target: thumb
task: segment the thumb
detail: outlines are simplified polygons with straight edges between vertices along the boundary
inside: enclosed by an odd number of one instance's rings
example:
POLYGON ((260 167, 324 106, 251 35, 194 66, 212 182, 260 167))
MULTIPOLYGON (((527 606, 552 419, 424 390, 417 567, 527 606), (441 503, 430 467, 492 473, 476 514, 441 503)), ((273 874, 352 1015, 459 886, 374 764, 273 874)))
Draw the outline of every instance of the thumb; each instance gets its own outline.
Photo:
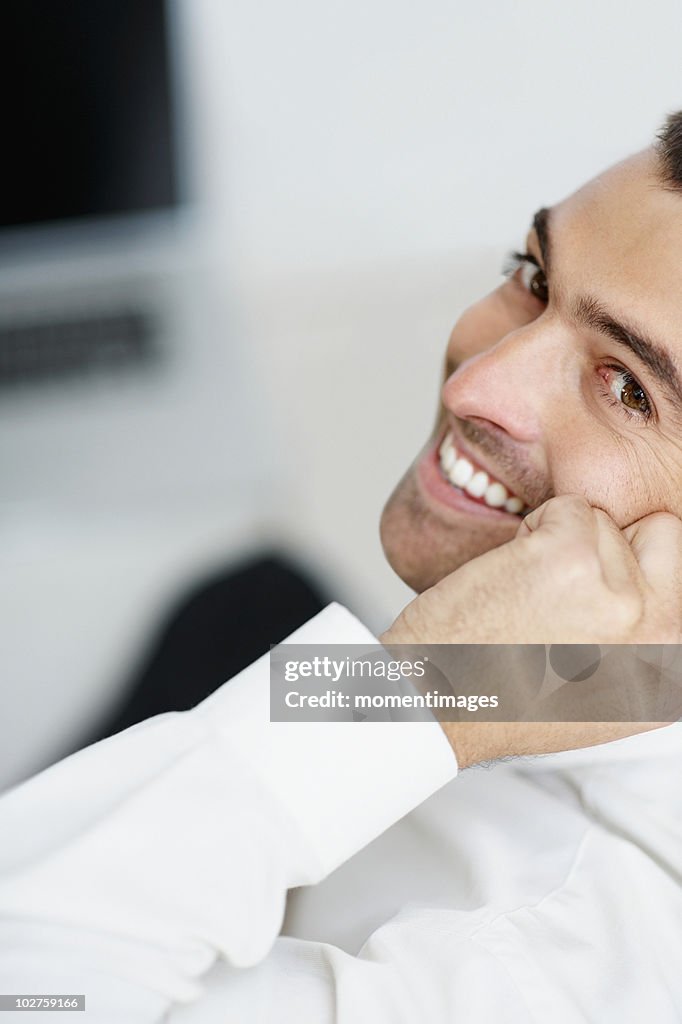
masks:
POLYGON ((582 496, 566 494, 552 498, 525 516, 517 532, 517 537, 523 537, 539 531, 563 538, 569 533, 576 538, 594 544, 596 540, 596 525, 593 509, 582 496))
POLYGON ((622 530, 623 535, 630 545, 644 579, 660 598, 670 600, 675 611, 679 608, 682 589, 682 521, 677 517, 667 512, 656 512, 641 519, 622 530))

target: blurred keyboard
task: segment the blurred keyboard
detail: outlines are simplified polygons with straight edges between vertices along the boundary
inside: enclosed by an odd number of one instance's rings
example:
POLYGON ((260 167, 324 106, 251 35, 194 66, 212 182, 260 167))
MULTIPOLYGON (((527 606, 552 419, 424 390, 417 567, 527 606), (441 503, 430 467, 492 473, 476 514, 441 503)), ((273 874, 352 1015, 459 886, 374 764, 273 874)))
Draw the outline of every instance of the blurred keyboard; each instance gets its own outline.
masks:
POLYGON ((80 376, 85 376, 138 368, 156 363, 160 355, 157 320, 146 310, 124 310, 91 312, 75 315, 0 323, 0 387, 16 386, 80 376))

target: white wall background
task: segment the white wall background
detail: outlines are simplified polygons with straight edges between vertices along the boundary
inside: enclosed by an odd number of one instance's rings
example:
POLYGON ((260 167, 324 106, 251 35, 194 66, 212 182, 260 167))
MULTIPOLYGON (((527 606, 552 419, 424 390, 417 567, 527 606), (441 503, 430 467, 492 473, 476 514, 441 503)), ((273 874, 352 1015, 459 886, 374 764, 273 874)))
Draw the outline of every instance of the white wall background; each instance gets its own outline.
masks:
MULTIPOLYGON (((383 0, 289 0, 177 0, 179 52, 183 63, 187 161, 196 203, 191 235, 216 301, 210 331, 187 328, 187 352, 201 351, 191 370, 196 379, 176 427, 190 465, 207 392, 215 396, 223 373, 227 405, 236 388, 249 407, 241 437, 216 413, 211 464, 215 466, 215 488, 187 499, 188 479, 179 469, 176 496, 165 490, 157 506, 125 507, 125 494, 114 518, 88 516, 86 531, 58 522, 32 504, 30 517, 17 514, 11 465, 41 481, 54 471, 56 451, 41 462, 42 411, 24 406, 4 481, 5 525, 0 555, 6 679, 0 738, 7 744, 4 779, 20 774, 92 712, 120 677, 136 627, 148 618, 171 580, 222 551, 233 553, 273 536, 325 574, 330 586, 379 629, 409 596, 384 563, 376 529, 382 502, 430 429, 442 352, 451 324, 467 302, 495 283, 504 250, 521 243, 530 215, 622 155, 647 144, 665 113, 682 105, 681 8, 672 0, 632 3, 574 1, 568 4, 383 0), (72 585, 57 627, 47 627, 57 568, 72 585), (234 381, 230 352, 236 353, 240 376, 234 381)), ((129 495, 145 471, 131 455, 129 495)))
POLYGON ((273 3, 190 0, 185 6, 204 103, 198 139, 200 192, 213 211, 216 251, 242 320, 243 339, 259 362, 255 400, 266 403, 274 418, 280 469, 290 488, 281 518, 293 535, 313 540, 314 550, 340 568, 351 592, 378 619, 406 596, 386 572, 376 536, 376 521, 384 497, 430 428, 440 357, 451 325, 464 303, 495 282, 503 252, 522 241, 532 211, 559 198, 612 161, 648 143, 665 113, 682 105, 681 39, 682 9, 672 0, 643 3, 578 2, 550 4, 387 0, 273 3))

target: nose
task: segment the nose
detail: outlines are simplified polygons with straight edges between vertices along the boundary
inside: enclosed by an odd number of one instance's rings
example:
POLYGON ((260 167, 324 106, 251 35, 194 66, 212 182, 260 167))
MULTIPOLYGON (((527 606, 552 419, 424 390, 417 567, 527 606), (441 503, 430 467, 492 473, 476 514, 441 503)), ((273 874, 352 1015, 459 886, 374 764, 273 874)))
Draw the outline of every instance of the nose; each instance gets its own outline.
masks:
POLYGON ((544 437, 550 408, 561 408, 555 404, 562 388, 566 389, 566 350, 561 350, 557 333, 544 317, 511 332, 489 349, 462 362, 445 382, 442 393, 443 405, 458 418, 489 422, 518 442, 532 444, 544 437))

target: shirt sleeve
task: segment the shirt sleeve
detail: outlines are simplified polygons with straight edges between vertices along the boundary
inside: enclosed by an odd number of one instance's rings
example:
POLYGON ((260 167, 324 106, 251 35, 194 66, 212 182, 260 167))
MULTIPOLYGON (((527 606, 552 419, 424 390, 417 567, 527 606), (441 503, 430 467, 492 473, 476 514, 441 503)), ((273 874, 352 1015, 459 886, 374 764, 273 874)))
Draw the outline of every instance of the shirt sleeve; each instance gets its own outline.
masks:
MULTIPOLYGON (((342 1015, 332 999, 335 957, 345 964, 347 955, 311 943, 301 962, 295 940, 277 939, 288 888, 316 883, 457 774, 456 758, 437 723, 270 723, 269 718, 269 661, 266 655, 190 712, 162 715, 77 753, 0 798, 0 993, 85 993, 88 1020, 94 1024, 153 1024, 192 1009, 191 1021, 261 1020, 255 1010, 263 1006, 263 1021, 289 1020, 280 1001, 290 995, 292 1008, 302 995, 324 1002, 316 1022, 356 1020, 352 1010, 342 1015), (228 981, 221 989, 221 1003, 215 1019, 201 981, 216 964, 224 965, 228 981), (288 979, 283 998, 279 983, 263 985, 262 969, 288 979), (297 969, 281 973, 295 948, 297 969)), ((341 606, 332 605, 288 639, 297 643, 377 643, 370 633, 341 606)), ((385 1000, 386 1020, 394 1019, 385 1000)))

